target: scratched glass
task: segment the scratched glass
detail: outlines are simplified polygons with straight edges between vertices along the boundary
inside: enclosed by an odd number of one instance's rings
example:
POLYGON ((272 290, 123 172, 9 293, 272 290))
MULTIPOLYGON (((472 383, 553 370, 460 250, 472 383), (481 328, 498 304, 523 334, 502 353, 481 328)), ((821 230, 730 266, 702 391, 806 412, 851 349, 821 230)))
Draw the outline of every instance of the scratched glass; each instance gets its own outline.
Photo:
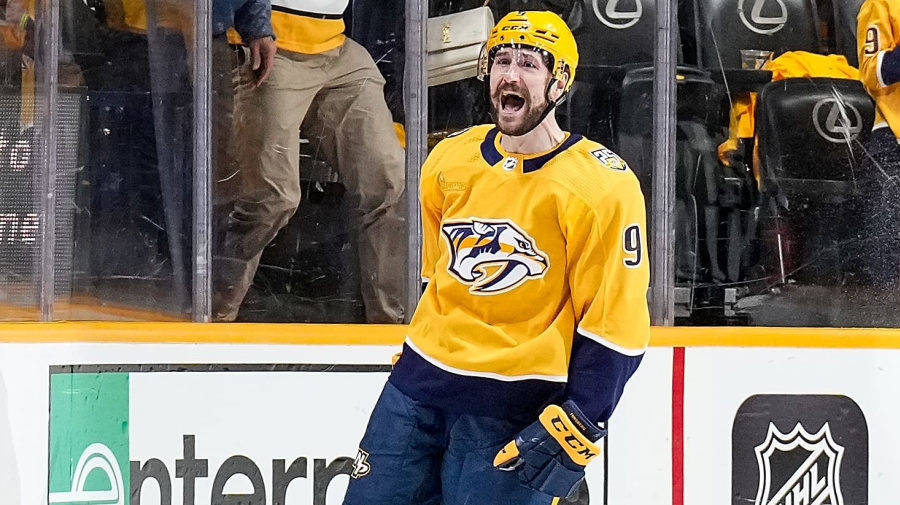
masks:
MULTIPOLYGON (((214 88, 212 118, 214 134, 221 138, 213 154, 213 202, 212 320, 224 322, 401 323, 405 317, 408 237, 406 214, 403 85, 404 0, 334 3, 315 20, 290 13, 290 8, 274 12, 278 48, 276 64, 267 81, 255 88, 250 47, 213 43, 214 88), (316 24, 333 37, 314 41, 305 29, 280 32, 293 23, 316 24), (232 76, 234 87, 215 87, 222 72, 232 76)), ((311 11, 313 2, 295 2, 297 11, 311 11)))
POLYGON ((61 2, 59 85, 60 134, 57 140, 58 159, 55 272, 56 294, 52 319, 187 320, 191 304, 193 196, 193 99, 191 66, 194 25, 193 3, 168 0, 118 2, 61 2))
POLYGON ((861 1, 773 2, 701 0, 681 3, 679 25, 684 64, 691 66, 679 79, 677 128, 678 144, 675 248, 677 325, 832 326, 897 326, 897 250, 889 236, 896 236, 896 207, 886 176, 871 163, 867 145, 874 119, 873 104, 855 74, 857 65, 856 19, 861 1), (742 69, 742 57, 751 51, 773 51, 773 58, 760 69, 742 69), (831 59, 828 66, 808 54, 843 56, 847 61, 831 59))
MULTIPOLYGON (((43 144, 48 132, 43 121, 46 109, 46 91, 37 85, 46 73, 46 65, 36 59, 35 29, 37 20, 43 20, 28 2, 9 1, 0 12, 0 101, 0 320, 40 320, 41 280, 41 252, 43 243, 41 221, 43 193, 47 188, 42 154, 43 144)), ((67 96, 61 96, 60 112, 73 110, 73 101, 67 96)), ((69 128, 62 124, 57 133, 64 139, 69 128)), ((74 160, 68 159, 70 169, 66 175, 72 176, 74 160)))

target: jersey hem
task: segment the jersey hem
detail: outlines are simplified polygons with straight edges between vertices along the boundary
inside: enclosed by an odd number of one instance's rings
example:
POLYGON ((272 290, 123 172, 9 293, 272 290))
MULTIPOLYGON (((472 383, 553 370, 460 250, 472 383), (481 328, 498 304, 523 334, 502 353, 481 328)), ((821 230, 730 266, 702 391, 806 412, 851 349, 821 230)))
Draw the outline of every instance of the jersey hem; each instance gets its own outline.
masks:
POLYGON ((557 376, 533 374, 516 376, 511 376, 488 372, 481 372, 464 370, 447 365, 430 356, 413 343, 408 335, 403 344, 408 346, 422 358, 433 366, 449 373, 462 376, 473 377, 495 380, 503 382, 511 382, 527 380, 540 380, 550 382, 558 382, 565 383, 567 380, 567 376, 557 376))
POLYGON ((502 418, 520 415, 537 415, 546 405, 562 402, 566 384, 533 379, 506 382, 488 378, 457 375, 438 368, 415 352, 408 344, 404 344, 404 349, 388 380, 403 393, 421 402, 456 413, 502 418))

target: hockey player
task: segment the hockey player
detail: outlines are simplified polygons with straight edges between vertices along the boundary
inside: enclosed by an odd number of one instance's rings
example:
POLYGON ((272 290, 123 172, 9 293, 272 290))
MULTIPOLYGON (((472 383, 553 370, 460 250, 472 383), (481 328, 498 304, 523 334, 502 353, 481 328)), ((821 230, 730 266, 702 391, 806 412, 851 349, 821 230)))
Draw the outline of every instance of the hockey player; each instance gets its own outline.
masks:
POLYGON ((896 287, 900 270, 900 57, 900 3, 894 0, 866 0, 858 15, 858 46, 861 80, 876 103, 876 118, 873 130, 865 144, 866 151, 861 166, 863 177, 868 180, 864 201, 866 217, 862 231, 860 252, 867 281, 878 287, 896 287))
POLYGON ((446 505, 549 504, 575 491, 583 479, 585 466, 599 455, 598 441, 606 432, 598 425, 610 417, 648 342, 649 320, 646 296, 650 276, 645 245, 645 206, 637 179, 623 160, 600 144, 560 130, 553 109, 563 101, 577 72, 578 54, 573 35, 560 17, 550 12, 511 12, 495 26, 483 51, 481 73, 488 80, 495 125, 476 126, 438 143, 422 168, 423 274, 428 284, 409 328, 408 339, 368 423, 346 495, 344 505, 446 505))

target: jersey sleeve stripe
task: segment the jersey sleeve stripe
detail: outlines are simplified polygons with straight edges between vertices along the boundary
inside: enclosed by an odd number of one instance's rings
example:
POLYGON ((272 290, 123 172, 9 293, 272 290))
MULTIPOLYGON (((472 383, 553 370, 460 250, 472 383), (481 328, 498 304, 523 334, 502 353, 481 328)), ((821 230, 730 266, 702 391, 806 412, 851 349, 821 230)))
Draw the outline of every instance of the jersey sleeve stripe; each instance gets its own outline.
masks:
POLYGON ((433 366, 446 372, 461 376, 491 379, 506 382, 512 382, 530 380, 539 380, 551 382, 559 382, 563 383, 567 381, 567 376, 538 375, 538 374, 511 376, 488 372, 467 371, 447 365, 430 356, 425 353, 413 343, 411 339, 407 336, 404 343, 419 356, 433 366))
POLYGON ((349 4, 349 0, 321 0, 312 2, 308 0, 271 0, 273 10, 297 15, 319 19, 341 19, 345 10, 349 4))
POLYGON ((288 7, 273 5, 271 10, 278 12, 317 19, 328 20, 333 20, 342 19, 342 14, 332 14, 311 12, 292 9, 288 7))
POLYGON ((616 344, 594 333, 584 329, 579 325, 577 332, 583 336, 602 345, 607 348, 623 355, 634 357, 643 355, 645 351, 645 348, 637 349, 630 349, 616 344))
POLYGON ((887 86, 883 77, 882 73, 882 69, 883 59, 885 55, 886 51, 882 51, 877 54, 876 74, 879 84, 882 88, 887 86))

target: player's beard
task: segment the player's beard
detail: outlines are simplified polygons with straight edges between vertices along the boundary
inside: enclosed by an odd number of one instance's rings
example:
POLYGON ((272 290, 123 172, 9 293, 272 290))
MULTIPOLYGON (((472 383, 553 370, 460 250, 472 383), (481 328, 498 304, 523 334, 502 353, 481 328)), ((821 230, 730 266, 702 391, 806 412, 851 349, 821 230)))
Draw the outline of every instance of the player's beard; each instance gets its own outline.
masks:
POLYGON ((516 137, 523 135, 533 130, 543 120, 542 115, 547 103, 532 104, 530 95, 526 89, 517 87, 512 85, 498 87, 491 97, 490 104, 493 117, 498 128, 503 135, 516 137), (510 91, 518 94, 525 100, 522 109, 524 113, 519 121, 513 124, 501 123, 500 118, 501 94, 505 91, 510 91))

